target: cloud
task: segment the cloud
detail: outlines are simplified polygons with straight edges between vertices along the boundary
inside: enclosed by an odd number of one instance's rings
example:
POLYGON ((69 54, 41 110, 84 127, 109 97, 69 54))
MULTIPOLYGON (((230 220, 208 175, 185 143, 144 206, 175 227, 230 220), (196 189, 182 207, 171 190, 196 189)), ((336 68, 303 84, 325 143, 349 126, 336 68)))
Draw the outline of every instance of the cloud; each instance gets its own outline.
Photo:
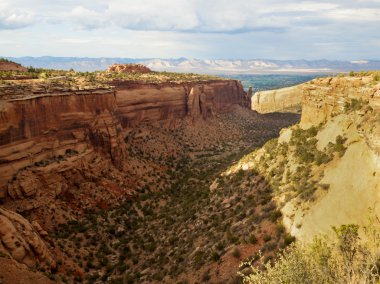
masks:
POLYGON ((62 21, 71 21, 74 25, 84 29, 92 29, 116 26, 130 30, 153 31, 171 31, 199 33, 228 33, 266 32, 279 33, 284 32, 299 24, 306 26, 312 26, 329 24, 352 23, 363 21, 379 22, 380 16, 380 1, 361 1, 361 6, 357 8, 357 1, 308 1, 286 0, 258 0, 254 1, 236 0, 232 2, 228 0, 162 0, 158 1, 144 0, 110 0, 106 1, 94 1, 104 9, 96 9, 93 4, 86 6, 81 5, 72 7, 69 17, 63 17, 62 21))
POLYGON ((75 26, 81 29, 95 29, 103 27, 105 25, 105 21, 101 13, 97 12, 98 11, 88 9, 82 6, 77 6, 71 10, 70 13, 66 13, 65 16, 66 17, 75 24, 75 26))
POLYGON ((27 10, 19 9, 15 7, 10 6, 7 2, 3 1, 0 0, 0 30, 13 29, 17 29, 25 27, 30 25, 34 23, 35 21, 35 16, 31 11, 27 10))
POLYGON ((257 0, 253 1, 239 0, 230 1, 224 0, 138 0, 82 0, 52 1, 48 3, 42 0, 35 0, 35 6, 26 0, 0 0, 7 5, 8 9, 1 9, 0 16, 0 25, 4 27, 11 27, 16 28, 29 25, 35 20, 31 13, 17 10, 14 3, 18 3, 17 7, 25 7, 31 10, 42 19, 59 24, 72 24, 75 28, 92 30, 110 27, 119 27, 130 30, 145 31, 170 31, 200 33, 224 33, 229 34, 255 32, 281 33, 293 28, 298 24, 306 26, 315 26, 329 24, 352 23, 364 21, 379 22, 380 16, 380 0, 358 0, 305 1, 291 0, 257 0))
MULTIPOLYGON (((339 58, 344 59, 379 58, 380 35, 378 31, 380 27, 380 0, 233 0, 66 0, 0 0, 0 38, 20 43, 17 52, 27 54, 31 49, 39 53, 61 52, 67 55, 72 54, 108 56, 145 57, 167 57, 180 56, 209 58, 256 58, 261 57, 286 59, 291 58, 339 58)), ((13 55, 17 50, 6 47, 13 55)))

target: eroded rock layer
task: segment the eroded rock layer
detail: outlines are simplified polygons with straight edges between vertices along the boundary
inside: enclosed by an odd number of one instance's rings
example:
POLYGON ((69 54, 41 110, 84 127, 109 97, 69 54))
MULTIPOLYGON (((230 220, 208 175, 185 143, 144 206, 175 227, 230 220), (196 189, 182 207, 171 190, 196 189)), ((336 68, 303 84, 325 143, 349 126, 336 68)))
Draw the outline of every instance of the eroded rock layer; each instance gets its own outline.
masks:
POLYGON ((67 92, 35 95, 31 94, 26 94, 22 97, 3 99, 0 103, 0 198, 24 198, 32 196, 38 192, 37 188, 46 187, 46 182, 39 179, 54 169, 58 172, 66 171, 73 165, 84 164, 88 163, 92 152, 100 153, 110 158, 115 166, 120 168, 126 157, 124 138, 125 130, 143 122, 159 123, 164 126, 175 126, 180 120, 189 115, 195 119, 204 119, 216 112, 222 112, 234 105, 249 106, 249 101, 239 81, 220 80, 197 83, 178 83, 148 84, 124 82, 114 82, 115 88, 74 92, 67 92), (33 178, 17 178, 18 172, 27 170, 31 165, 39 165, 43 166, 42 170, 33 173, 33 178), (11 183, 12 179, 16 179, 18 184, 11 183))
POLYGON ((302 98, 303 94, 303 84, 296 86, 274 90, 256 92, 252 98, 252 109, 260 113, 281 112, 290 112, 299 113, 301 109, 302 98))

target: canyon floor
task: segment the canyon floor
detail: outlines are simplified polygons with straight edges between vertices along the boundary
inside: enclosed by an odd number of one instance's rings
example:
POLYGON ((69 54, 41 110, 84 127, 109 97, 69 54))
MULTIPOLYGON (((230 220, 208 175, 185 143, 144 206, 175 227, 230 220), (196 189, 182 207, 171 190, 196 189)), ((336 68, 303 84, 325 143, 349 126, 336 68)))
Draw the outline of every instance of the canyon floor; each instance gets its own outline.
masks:
POLYGON ((86 210, 82 217, 50 232, 49 241, 51 248, 57 256, 58 270, 54 273, 46 273, 50 278, 58 282, 161 283, 238 283, 237 273, 241 261, 256 256, 260 249, 269 260, 278 248, 286 246, 292 241, 278 221, 282 215, 271 200, 271 188, 262 177, 253 173, 240 172, 235 175, 220 177, 222 173, 243 155, 262 145, 268 140, 278 135, 280 129, 298 122, 300 116, 292 114, 272 114, 264 115, 236 106, 232 112, 218 115, 206 121, 186 119, 178 128, 166 129, 150 124, 141 124, 130 132, 126 138, 131 170, 124 175, 139 176, 146 182, 136 197, 125 198, 115 206, 102 209, 86 210), (216 191, 214 181, 218 178, 216 191))

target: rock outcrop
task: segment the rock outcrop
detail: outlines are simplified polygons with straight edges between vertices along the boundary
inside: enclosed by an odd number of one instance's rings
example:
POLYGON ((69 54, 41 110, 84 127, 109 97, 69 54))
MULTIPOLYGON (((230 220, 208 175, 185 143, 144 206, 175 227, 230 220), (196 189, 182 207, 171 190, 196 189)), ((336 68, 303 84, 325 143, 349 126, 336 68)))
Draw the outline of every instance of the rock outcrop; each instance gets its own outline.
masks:
POLYGON ((28 69, 19 64, 11 61, 6 60, 2 60, 0 57, 0 71, 15 71, 26 72, 27 70, 28 69))
POLYGON ((11 257, 19 262, 31 267, 36 265, 37 262, 50 268, 54 268, 56 264, 53 256, 50 252, 42 237, 48 235, 35 220, 31 225, 28 221, 18 214, 0 207, 0 250, 3 254, 10 255, 11 257))
POLYGON ((365 118, 359 130, 361 136, 364 137, 367 143, 376 153, 380 154, 380 125, 376 122, 377 116, 367 117, 364 109, 367 105, 374 110, 375 114, 379 115, 380 111, 380 82, 376 80, 371 76, 353 77, 340 77, 315 79, 304 86, 304 92, 302 102, 302 107, 301 126, 306 128, 315 125, 328 122, 331 117, 343 112, 352 110, 355 111, 358 117, 365 118))
MULTIPOLYGON (((124 129, 132 127, 144 121, 154 123, 158 123, 164 126, 173 126, 177 125, 192 111, 189 105, 195 92, 197 96, 202 96, 198 99, 203 101, 203 112, 202 117, 206 118, 213 112, 226 112, 234 105, 240 105, 244 107, 250 107, 250 102, 239 81, 231 80, 213 80, 211 81, 197 82, 145 84, 125 82, 116 82, 112 83, 116 86, 116 93, 117 115, 124 129), (193 94, 191 94, 193 88, 193 94)), ((200 102, 196 105, 201 108, 200 102)))
MULTIPOLYGON (((0 188, 1 186, 0 197, 6 197, 6 184, 18 171, 32 165, 39 165, 44 166, 60 159, 66 159, 73 156, 79 159, 84 155, 96 149, 110 156, 115 164, 120 164, 125 157, 122 140, 120 124, 115 116, 116 102, 113 90, 103 90, 102 91, 62 94, 58 94, 1 101, 0 118, 0 188)), ((33 181, 33 186, 21 185, 23 189, 19 195, 29 196, 35 192, 34 188, 39 185, 33 181)))
POLYGON ((252 97, 252 109, 260 113, 281 112, 288 112, 299 113, 301 110, 304 83, 296 86, 274 90, 256 92, 252 97))
POLYGON ((118 73, 148 73, 152 72, 149 68, 141 64, 112 64, 107 70, 107 72, 113 73, 111 72, 118 73))

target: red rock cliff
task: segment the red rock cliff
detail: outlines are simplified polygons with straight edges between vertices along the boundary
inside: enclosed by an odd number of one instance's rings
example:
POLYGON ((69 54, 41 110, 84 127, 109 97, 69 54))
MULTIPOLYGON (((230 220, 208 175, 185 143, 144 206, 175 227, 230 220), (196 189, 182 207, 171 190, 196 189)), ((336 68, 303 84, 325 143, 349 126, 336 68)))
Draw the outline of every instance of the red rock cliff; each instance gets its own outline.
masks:
MULTIPOLYGON (((102 90, 92 90, 72 92, 57 92, 50 94, 26 94, 22 97, 3 96, 3 100, 0 100, 0 198, 24 198, 36 194, 38 187, 50 186, 41 181, 35 172, 36 180, 27 179, 14 185, 8 183, 21 170, 33 165, 42 163, 46 165, 58 161, 70 159, 74 167, 75 163, 82 163, 93 152, 100 153, 110 158, 116 166, 120 166, 126 157, 122 131, 143 122, 152 122, 167 126, 174 125, 187 116, 191 116, 195 119, 205 119, 217 112, 227 111, 233 105, 238 104, 245 107, 249 107, 249 101, 240 83, 233 80, 212 81, 193 83, 172 83, 150 84, 123 82, 114 82, 116 89, 102 90)), ((54 181, 49 185, 57 191, 54 181)), ((49 167, 44 169, 44 173, 49 171, 49 167)))

